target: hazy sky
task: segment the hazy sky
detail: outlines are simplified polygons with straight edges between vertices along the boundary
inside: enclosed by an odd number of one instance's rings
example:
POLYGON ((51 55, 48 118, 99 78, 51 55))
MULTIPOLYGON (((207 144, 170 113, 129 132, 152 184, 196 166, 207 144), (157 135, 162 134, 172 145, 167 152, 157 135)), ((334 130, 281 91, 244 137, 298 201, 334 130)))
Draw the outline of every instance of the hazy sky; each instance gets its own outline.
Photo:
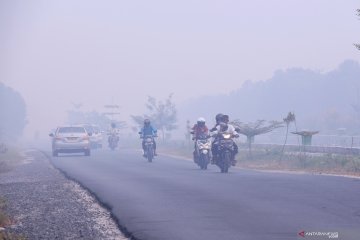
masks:
POLYGON ((293 67, 301 67, 324 71, 332 70, 345 59, 359 60, 359 53, 352 44, 360 41, 360 21, 355 9, 360 8, 359 0, 216 0, 187 0, 175 1, 163 0, 129 1, 51 0, 35 1, 0 0, 0 81, 20 92, 27 102, 29 124, 26 132, 31 135, 35 129, 47 129, 62 122, 65 117, 65 110, 72 107, 71 102, 83 103, 86 110, 103 110, 102 106, 113 101, 122 106, 123 118, 128 118, 128 114, 140 114, 148 95, 162 99, 172 92, 177 103, 196 96, 224 93, 237 89, 246 80, 264 80, 270 78, 275 70, 293 67))

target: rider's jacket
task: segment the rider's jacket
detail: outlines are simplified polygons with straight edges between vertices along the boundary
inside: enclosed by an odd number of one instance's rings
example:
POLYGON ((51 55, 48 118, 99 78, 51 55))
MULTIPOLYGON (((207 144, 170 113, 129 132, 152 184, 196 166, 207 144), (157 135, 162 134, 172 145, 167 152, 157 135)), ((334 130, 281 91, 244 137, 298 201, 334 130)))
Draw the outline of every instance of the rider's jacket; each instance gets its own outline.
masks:
POLYGON ((217 125, 215 132, 214 130, 213 134, 224 133, 228 133, 234 135, 238 135, 238 133, 236 131, 234 126, 230 124, 227 124, 227 129, 224 131, 221 130, 219 125, 218 127, 217 125))
POLYGON ((194 139, 198 139, 201 136, 208 135, 208 129, 206 125, 198 126, 200 125, 196 124, 192 127, 192 131, 194 138, 194 139))
POLYGON ((150 125, 146 126, 145 126, 141 129, 140 134, 140 136, 143 137, 148 135, 155 136, 157 133, 157 129, 150 125))

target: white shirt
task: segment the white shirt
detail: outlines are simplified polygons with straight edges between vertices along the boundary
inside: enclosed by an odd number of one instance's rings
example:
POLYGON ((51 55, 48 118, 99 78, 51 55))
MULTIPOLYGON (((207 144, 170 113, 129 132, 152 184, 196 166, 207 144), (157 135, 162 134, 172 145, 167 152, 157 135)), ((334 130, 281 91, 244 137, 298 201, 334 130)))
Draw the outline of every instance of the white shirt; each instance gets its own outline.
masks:
POLYGON ((224 132, 227 133, 234 135, 238 135, 238 133, 236 131, 234 126, 230 124, 227 124, 228 127, 227 128, 225 131, 220 131, 220 126, 217 126, 216 128, 217 130, 213 132, 213 134, 224 133, 224 132))

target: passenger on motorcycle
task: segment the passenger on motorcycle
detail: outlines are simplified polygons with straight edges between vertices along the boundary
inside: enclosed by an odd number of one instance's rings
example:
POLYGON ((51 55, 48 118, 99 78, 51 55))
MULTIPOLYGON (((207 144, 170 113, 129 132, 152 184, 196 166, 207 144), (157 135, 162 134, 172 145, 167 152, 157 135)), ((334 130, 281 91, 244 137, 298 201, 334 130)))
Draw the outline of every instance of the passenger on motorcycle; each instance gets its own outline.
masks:
MULTIPOLYGON (((157 129, 152 126, 149 119, 145 119, 144 122, 144 124, 140 132, 139 131, 140 136, 143 140, 142 141, 142 147, 144 152, 143 155, 145 158, 145 136, 149 136, 156 137, 157 135, 157 129)), ((157 156, 156 149, 156 143, 154 139, 155 138, 151 138, 153 139, 154 147, 154 156, 157 156)))
POLYGON ((192 128, 191 134, 193 134, 193 136, 192 138, 195 142, 193 155, 194 159, 194 162, 196 159, 196 140, 200 139, 198 138, 203 138, 208 136, 209 135, 209 131, 208 128, 205 123, 205 119, 203 117, 199 117, 201 118, 198 118, 197 122, 192 128))
MULTIPOLYGON (((216 157, 218 155, 217 150, 217 144, 219 144, 219 139, 217 134, 220 133, 228 133, 235 137, 239 137, 239 135, 233 125, 229 124, 229 116, 227 115, 222 115, 221 120, 217 127, 215 128, 217 129, 213 131, 213 135, 215 135, 216 136, 213 142, 212 150, 213 156, 214 157, 216 157)), ((236 162, 235 157, 238 152, 238 147, 235 142, 236 141, 233 141, 233 145, 234 149, 232 156, 232 165, 235 166, 236 164, 236 162)))
POLYGON ((222 113, 218 113, 215 118, 216 122, 215 126, 210 130, 211 132, 216 131, 217 125, 218 127, 221 121, 222 121, 223 115, 222 113))

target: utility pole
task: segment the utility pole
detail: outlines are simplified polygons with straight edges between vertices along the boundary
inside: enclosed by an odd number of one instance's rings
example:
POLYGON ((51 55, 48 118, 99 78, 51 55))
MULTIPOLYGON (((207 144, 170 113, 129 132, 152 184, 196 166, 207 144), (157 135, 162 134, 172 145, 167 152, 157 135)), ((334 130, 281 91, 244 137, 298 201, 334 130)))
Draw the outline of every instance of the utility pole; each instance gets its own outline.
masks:
POLYGON ((103 114, 108 115, 110 115, 111 120, 113 123, 114 119, 114 115, 119 115, 120 113, 119 111, 120 107, 119 105, 113 104, 107 104, 109 105, 104 105, 105 108, 110 110, 108 111, 110 112, 106 112, 103 114))

